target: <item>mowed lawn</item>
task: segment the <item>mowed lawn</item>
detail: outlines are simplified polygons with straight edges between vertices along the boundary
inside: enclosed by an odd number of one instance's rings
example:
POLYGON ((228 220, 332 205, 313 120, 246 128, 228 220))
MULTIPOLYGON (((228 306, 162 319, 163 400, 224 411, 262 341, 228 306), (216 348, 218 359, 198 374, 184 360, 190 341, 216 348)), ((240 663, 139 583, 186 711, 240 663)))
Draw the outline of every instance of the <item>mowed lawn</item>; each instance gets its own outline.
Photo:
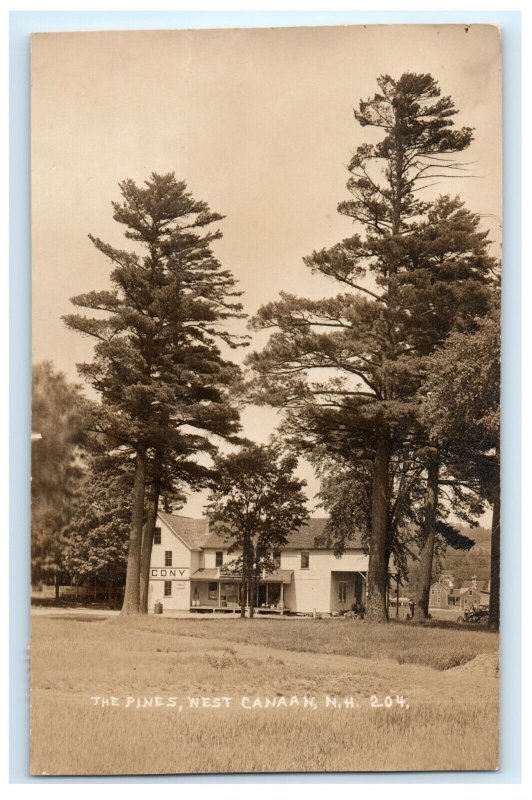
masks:
POLYGON ((379 626, 343 619, 191 619, 145 618, 73 619, 34 616, 32 623, 31 666, 31 770, 33 774, 114 774, 403 770, 496 769, 498 762, 498 636, 486 630, 391 623, 379 626))

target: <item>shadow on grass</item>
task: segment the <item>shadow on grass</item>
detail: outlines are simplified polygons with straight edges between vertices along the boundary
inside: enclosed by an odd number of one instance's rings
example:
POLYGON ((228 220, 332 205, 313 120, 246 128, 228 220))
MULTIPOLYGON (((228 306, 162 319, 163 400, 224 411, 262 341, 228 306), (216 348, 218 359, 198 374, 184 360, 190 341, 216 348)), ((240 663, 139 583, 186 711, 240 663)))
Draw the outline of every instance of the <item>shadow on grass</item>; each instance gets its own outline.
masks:
POLYGON ((492 633, 498 635, 498 631, 490 628, 486 625, 481 625, 473 623, 459 623, 455 621, 438 619, 432 619, 414 623, 408 620, 400 620, 390 619, 390 622, 396 624, 411 627, 419 627, 443 629, 449 630, 450 629, 456 630, 479 631, 492 633))
POLYGON ((88 602, 81 599, 77 601, 72 598, 64 598, 57 600, 54 598, 42 598, 31 596, 31 607, 37 607, 67 609, 74 608, 82 610, 117 610, 121 607, 121 604, 111 604, 108 602, 88 602))

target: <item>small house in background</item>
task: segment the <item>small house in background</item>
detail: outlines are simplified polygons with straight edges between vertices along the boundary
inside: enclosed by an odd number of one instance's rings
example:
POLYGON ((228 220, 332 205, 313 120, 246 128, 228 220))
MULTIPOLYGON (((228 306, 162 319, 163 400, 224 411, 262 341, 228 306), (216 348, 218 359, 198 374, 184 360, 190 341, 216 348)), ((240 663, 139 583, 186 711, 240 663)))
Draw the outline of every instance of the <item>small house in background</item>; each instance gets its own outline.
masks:
POLYGON ((439 580, 431 585, 429 600, 429 606, 436 608, 444 608, 455 607, 457 598, 454 578, 450 572, 445 572, 440 575, 439 580))
POLYGON ((464 581, 460 590, 460 595, 461 599, 460 606, 462 610, 467 611, 473 608, 478 608, 484 606, 489 607, 489 581, 479 581, 475 574, 471 580, 464 581))
POLYGON ((453 577, 448 573, 444 573, 431 587, 430 592, 429 605, 434 608, 446 609, 451 608, 466 611, 476 608, 489 606, 489 581, 479 582, 476 575, 469 580, 464 581, 461 587, 457 589, 453 577))
POLYGON ((429 606, 435 608, 449 608, 449 603, 448 599, 452 589, 448 584, 440 579, 431 586, 429 600, 429 606))
POLYGON ((460 590, 460 607, 464 612, 481 606, 481 593, 478 589, 471 587, 462 587, 460 590))

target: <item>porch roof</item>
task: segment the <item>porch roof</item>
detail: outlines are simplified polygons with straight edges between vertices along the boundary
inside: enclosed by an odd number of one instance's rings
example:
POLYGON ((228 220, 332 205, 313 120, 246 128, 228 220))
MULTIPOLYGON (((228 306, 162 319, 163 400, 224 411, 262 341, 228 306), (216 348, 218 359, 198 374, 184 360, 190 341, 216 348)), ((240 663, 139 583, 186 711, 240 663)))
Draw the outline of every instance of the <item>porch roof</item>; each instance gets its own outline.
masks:
MULTIPOLYGON (((192 581, 216 581, 220 580, 228 582, 232 579, 237 580, 241 580, 241 575, 233 573, 228 573, 219 568, 200 568, 190 576, 192 581)), ((291 583, 293 575, 293 570, 279 569, 271 573, 264 575, 260 579, 262 583, 282 583, 287 584, 291 583)))
POLYGON ((191 574, 191 580, 196 580, 213 581, 218 580, 220 576, 220 572, 218 568, 202 568, 191 574))
POLYGON ((265 583, 282 583, 287 584, 291 583, 293 575, 293 570, 279 569, 265 575, 261 580, 265 583))

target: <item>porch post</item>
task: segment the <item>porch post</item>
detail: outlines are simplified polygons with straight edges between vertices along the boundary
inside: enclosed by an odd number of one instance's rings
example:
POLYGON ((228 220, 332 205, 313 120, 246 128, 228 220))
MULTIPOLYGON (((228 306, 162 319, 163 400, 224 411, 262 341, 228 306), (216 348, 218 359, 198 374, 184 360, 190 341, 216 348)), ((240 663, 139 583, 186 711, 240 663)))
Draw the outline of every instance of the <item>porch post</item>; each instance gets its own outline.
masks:
POLYGON ((284 608, 284 583, 282 582, 281 581, 280 596, 281 610, 285 609, 284 608))
POLYGON ((222 581, 218 580, 218 607, 221 607, 221 582, 222 581))
POLYGON ((268 591, 269 585, 266 581, 266 606, 268 606, 269 602, 269 593, 268 591))

